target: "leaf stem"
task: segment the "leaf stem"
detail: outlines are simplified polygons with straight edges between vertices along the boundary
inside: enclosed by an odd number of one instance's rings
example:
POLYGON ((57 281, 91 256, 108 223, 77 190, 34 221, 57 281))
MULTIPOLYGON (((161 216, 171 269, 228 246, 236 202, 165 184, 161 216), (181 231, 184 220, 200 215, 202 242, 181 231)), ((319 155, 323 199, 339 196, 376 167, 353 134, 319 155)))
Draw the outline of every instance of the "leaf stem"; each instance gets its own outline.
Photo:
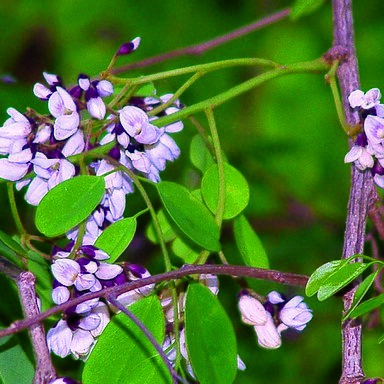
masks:
POLYGON ((26 233, 26 232, 23 225, 18 211, 15 199, 14 187, 14 183, 10 182, 7 182, 7 189, 8 197, 13 218, 17 229, 20 235, 22 235, 26 233))
POLYGON ((209 108, 215 108, 220 105, 270 80, 287 74, 310 73, 320 73, 327 70, 328 66, 324 60, 321 58, 313 61, 297 63, 282 66, 263 73, 238 85, 231 88, 230 89, 212 97, 180 110, 180 111, 174 113, 155 120, 152 123, 157 126, 161 127, 190 116, 203 111, 209 108))

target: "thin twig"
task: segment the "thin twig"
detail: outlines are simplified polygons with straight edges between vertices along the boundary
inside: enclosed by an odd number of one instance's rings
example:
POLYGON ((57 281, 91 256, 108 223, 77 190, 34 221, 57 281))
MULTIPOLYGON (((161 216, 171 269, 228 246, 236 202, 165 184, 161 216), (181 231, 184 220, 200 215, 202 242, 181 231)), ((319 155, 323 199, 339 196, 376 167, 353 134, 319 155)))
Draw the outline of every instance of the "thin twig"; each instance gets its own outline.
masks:
MULTIPOLYGON (((343 105, 347 123, 352 126, 356 125, 359 121, 358 113, 350 108, 348 101, 348 95, 354 90, 359 88, 358 68, 354 40, 354 35, 351 0, 333 0, 334 32, 333 52, 343 52, 344 57, 337 71, 342 95, 343 105)), ((351 185, 350 196, 348 206, 343 252, 343 258, 363 253, 367 213, 375 191, 371 174, 367 172, 361 172, 352 164, 351 185)), ((351 384, 360 383, 364 377, 362 362, 362 327, 360 319, 354 320, 348 319, 342 323, 342 346, 343 350, 342 363, 342 375, 339 384, 351 384)), ((343 296, 344 311, 348 311, 351 306, 358 283, 343 296)), ((352 145, 351 139, 348 144, 352 145)))
POLYGON ((178 57, 189 55, 200 55, 218 46, 239 38, 245 35, 281 20, 289 16, 291 11, 287 8, 259 20, 255 22, 224 35, 205 42, 171 51, 142 60, 135 63, 128 64, 111 70, 110 73, 114 74, 118 74, 126 72, 132 69, 146 67, 178 57))
POLYGON ((113 294, 117 295, 143 287, 150 284, 179 279, 191 275, 209 274, 222 275, 227 275, 237 277, 246 277, 271 281, 286 285, 291 285, 301 287, 305 287, 309 278, 308 276, 298 274, 286 273, 279 271, 243 266, 206 264, 208 265, 186 265, 179 269, 155 275, 120 285, 103 289, 97 292, 89 293, 76 298, 72 299, 65 303, 52 308, 31 318, 15 321, 10 327, 0 330, 0 337, 6 336, 18 332, 31 326, 57 313, 62 312, 83 302, 98 297, 107 297, 113 294))
MULTIPOLYGON (((56 373, 51 360, 49 351, 47 346, 45 333, 42 324, 34 323, 29 329, 32 344, 36 363, 36 369, 33 384, 46 384, 56 377, 56 373)), ((24 313, 26 319, 34 319, 40 312, 38 307, 36 291, 35 290, 35 276, 30 272, 22 272, 19 277, 17 284, 24 313)))

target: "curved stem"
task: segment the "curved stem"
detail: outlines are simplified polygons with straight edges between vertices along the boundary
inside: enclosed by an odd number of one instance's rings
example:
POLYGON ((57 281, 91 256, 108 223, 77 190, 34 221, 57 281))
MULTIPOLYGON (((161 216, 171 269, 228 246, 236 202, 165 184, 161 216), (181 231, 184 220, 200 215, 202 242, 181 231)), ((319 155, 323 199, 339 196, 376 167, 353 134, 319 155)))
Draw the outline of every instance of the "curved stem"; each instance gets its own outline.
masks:
POLYGON ((20 235, 22 235, 26 232, 22 223, 17 207, 15 199, 14 188, 14 183, 10 182, 7 182, 7 189, 8 197, 10 204, 11 211, 15 222, 16 227, 20 235))
POLYGON ((218 169, 219 190, 218 191, 218 204, 215 217, 216 222, 220 230, 222 223, 225 205, 225 181, 224 164, 220 142, 217 130, 213 112, 211 109, 204 110, 208 120, 211 135, 214 147, 216 160, 218 169))
POLYGON ((265 72, 234 87, 217 95, 197 103, 189 107, 184 108, 177 112, 157 119, 152 122, 155 125, 161 127, 203 111, 209 108, 214 108, 270 80, 287 74, 310 73, 321 73, 326 71, 329 68, 322 58, 314 61, 290 64, 265 72))
POLYGON ((291 11, 288 7, 276 13, 263 18, 229 33, 215 38, 206 42, 164 53, 138 62, 122 66, 110 71, 116 74, 125 72, 135 68, 141 68, 169 60, 176 57, 187 55, 199 55, 220 45, 239 38, 256 30, 272 24, 289 16, 291 11))
POLYGON ((83 302, 94 298, 107 297, 112 294, 117 295, 152 284, 180 279, 190 275, 203 274, 226 275, 234 277, 246 277, 271 281, 281 284, 287 285, 291 285, 304 288, 308 281, 309 277, 304 275, 288 273, 274 270, 270 270, 245 266, 231 265, 223 265, 206 264, 202 265, 185 265, 179 269, 137 280, 120 285, 103 289, 97 292, 89 293, 76 298, 72 299, 65 303, 52 308, 36 316, 32 319, 27 319, 14 322, 10 327, 4 329, 0 329, 0 337, 16 333, 33 325, 57 313, 62 312, 69 308, 77 305, 83 302))
POLYGON ((196 65, 164 71, 149 75, 132 78, 123 78, 112 76, 113 75, 107 76, 109 80, 117 84, 124 84, 129 86, 136 85, 140 85, 173 77, 197 72, 201 72, 202 74, 206 74, 210 72, 237 66, 254 66, 277 67, 281 65, 268 59, 254 58, 239 58, 237 59, 231 59, 196 65))

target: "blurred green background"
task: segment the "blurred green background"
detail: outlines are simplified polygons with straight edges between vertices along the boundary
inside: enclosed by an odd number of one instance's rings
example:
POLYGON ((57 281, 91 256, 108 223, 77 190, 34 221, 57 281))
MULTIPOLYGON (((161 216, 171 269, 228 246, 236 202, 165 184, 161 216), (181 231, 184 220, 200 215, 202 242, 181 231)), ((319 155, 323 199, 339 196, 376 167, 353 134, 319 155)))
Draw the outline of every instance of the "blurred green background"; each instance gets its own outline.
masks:
MULTIPOLYGON (((295 75, 272 81, 218 108, 215 113, 223 148, 230 162, 245 175, 251 186, 251 200, 246 213, 264 243, 274 269, 309 274, 320 265, 341 255, 346 209, 349 190, 349 166, 342 164, 347 148, 347 140, 338 122, 329 88, 321 75, 295 75)), ((130 56, 119 60, 119 64, 134 61, 216 37, 291 5, 291 1, 275 0, 255 0, 157 1, 99 0, 95 2, 67 0, 2 0, 0 4, 0 74, 13 76, 17 81, 11 84, 0 83, 0 121, 6 120, 6 110, 10 105, 22 111, 28 106, 44 113, 46 106, 35 98, 31 91, 34 83, 42 80, 42 71, 60 74, 67 85, 75 83, 78 73, 85 73, 94 76, 104 70, 119 45, 137 36, 142 38, 140 49, 130 56)), ((341 362, 340 321, 341 302, 336 297, 320 304, 314 297, 306 300, 314 312, 314 318, 302 334, 284 338, 283 346, 274 352, 258 348, 252 328, 239 324, 236 306, 237 286, 229 279, 222 278, 220 295, 234 322, 239 339, 239 352, 248 369, 239 373, 235 383, 332 383, 338 380, 341 362)), ((287 19, 196 57, 184 57, 132 72, 131 76, 228 58, 247 57, 262 57, 285 63, 315 59, 327 51, 332 43, 332 19, 331 2, 327 1, 315 13, 295 21, 287 19)), ((384 56, 380 51, 384 29, 382 21, 383 1, 372 0, 368 2, 356 1, 354 7, 357 49, 363 90, 382 85, 384 77, 384 56)), ((185 93, 181 102, 189 105, 222 91, 257 74, 257 68, 243 67, 223 71, 206 77, 185 93)), ((175 137, 183 151, 177 163, 169 165, 162 179, 181 181, 190 186, 195 175, 188 159, 188 146, 196 129, 187 122, 185 130, 175 137)), ((384 350, 376 341, 382 330, 378 328, 366 329, 364 336, 364 365, 367 376, 384 376, 384 368, 380 358, 384 350)), ((10 216, 4 185, 0 185, 0 228, 11 235, 15 230, 10 216)), ((304 294, 301 290, 257 282, 252 285, 262 294, 275 287, 288 294, 304 294)), ((156 84, 159 94, 175 91, 183 82, 180 77, 156 84)), ((224 228, 227 233, 226 256, 236 262, 236 251, 231 243, 231 228, 224 228)), ((23 219, 31 221, 35 209, 23 205, 23 219)), ((55 359, 65 369, 72 365, 75 371, 82 366, 66 358, 66 366, 55 359)), ((140 253, 147 246, 138 244, 133 257, 140 262, 140 253)), ((23 194, 18 194, 19 202, 23 203, 23 194)))

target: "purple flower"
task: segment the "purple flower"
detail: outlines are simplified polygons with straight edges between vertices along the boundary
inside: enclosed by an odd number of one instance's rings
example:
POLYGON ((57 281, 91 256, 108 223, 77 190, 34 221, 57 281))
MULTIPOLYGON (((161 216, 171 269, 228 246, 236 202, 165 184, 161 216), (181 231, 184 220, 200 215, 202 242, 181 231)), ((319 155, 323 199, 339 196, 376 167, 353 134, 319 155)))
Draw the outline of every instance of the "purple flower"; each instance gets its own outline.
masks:
POLYGON ((249 294, 245 291, 242 291, 239 296, 239 300, 238 305, 240 313, 241 313, 242 321, 246 324, 255 326, 256 325, 265 325, 267 322, 267 312, 264 307, 262 303, 254 297, 249 294))
POLYGON ((126 106, 119 112, 120 120, 122 126, 129 136, 135 139, 138 143, 145 144, 153 144, 157 142, 160 136, 164 131, 149 123, 149 119, 147 115, 144 111, 139 108, 132 106, 126 106))
POLYGON ((7 112, 10 117, 5 121, 4 125, 0 129, 0 154, 5 155, 15 152, 20 152, 25 144, 27 143, 27 139, 28 135, 32 132, 32 127, 30 122, 27 117, 22 114, 13 108, 8 108, 7 112))
POLYGON ((141 40, 140 37, 137 37, 131 41, 120 46, 119 50, 117 51, 116 56, 121 55, 126 55, 131 53, 137 49, 139 45, 141 40))
POLYGON ((64 89, 58 86, 57 86, 55 91, 49 98, 48 103, 48 107, 50 112, 52 116, 56 118, 54 125, 54 136, 56 140, 63 140, 68 138, 78 131, 78 127, 79 129, 80 117, 78 113, 76 105, 70 94, 64 89))
POLYGON ((109 312, 107 306, 103 303, 99 302, 88 314, 80 315, 75 313, 66 315, 67 320, 60 319, 53 329, 52 327, 47 334, 47 342, 49 350, 62 358, 71 354, 76 358, 86 358, 96 341, 96 337, 100 335, 109 321, 109 312))
POLYGON ((279 317, 283 324, 290 328, 294 329, 298 331, 302 331, 306 327, 307 323, 311 320, 313 316, 312 311, 308 308, 307 304, 303 302, 304 298, 300 296, 295 296, 284 305, 280 310, 279 317))
POLYGON ((377 88, 373 88, 371 89, 365 93, 364 92, 360 90, 356 90, 352 92, 351 93, 348 98, 348 100, 352 108, 360 107, 364 109, 369 109, 373 107, 374 107, 380 103, 381 95, 380 90, 377 88))

